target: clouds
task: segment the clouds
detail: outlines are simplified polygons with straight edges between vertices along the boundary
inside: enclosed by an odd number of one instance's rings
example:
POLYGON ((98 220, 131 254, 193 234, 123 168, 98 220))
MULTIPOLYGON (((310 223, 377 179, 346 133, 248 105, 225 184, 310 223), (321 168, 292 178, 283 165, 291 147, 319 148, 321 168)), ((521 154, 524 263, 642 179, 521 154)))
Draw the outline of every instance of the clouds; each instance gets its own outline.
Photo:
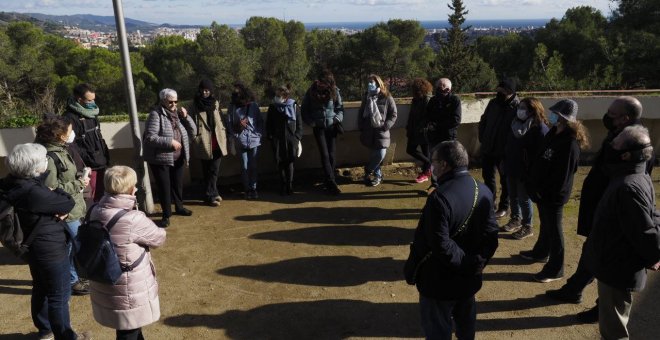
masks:
MULTIPOLYGON (((380 21, 395 18, 423 20, 445 20, 449 11, 447 4, 452 0, 261 0, 257 1, 233 0, 123 0, 124 13, 129 18, 157 23, 190 24, 208 25, 213 21, 232 24, 243 23, 251 16, 269 16, 309 22, 365 21, 380 21)), ((518 19, 562 17, 568 8, 586 5, 594 7, 602 11, 606 16, 609 12, 609 0, 464 0, 465 7, 469 10, 468 19, 518 19)), ((58 15, 80 14, 113 15, 112 1, 108 0, 1 0, 3 11, 30 12, 58 15)))

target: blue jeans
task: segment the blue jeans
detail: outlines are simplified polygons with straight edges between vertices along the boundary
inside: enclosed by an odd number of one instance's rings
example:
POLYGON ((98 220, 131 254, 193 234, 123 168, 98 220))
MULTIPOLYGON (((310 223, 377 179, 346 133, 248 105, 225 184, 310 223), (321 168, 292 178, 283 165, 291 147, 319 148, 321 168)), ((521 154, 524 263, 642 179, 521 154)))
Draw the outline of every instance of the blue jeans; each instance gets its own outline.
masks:
POLYGON ((365 168, 366 174, 373 172, 377 177, 382 177, 381 165, 384 159, 386 154, 387 148, 371 149, 369 156, 369 162, 365 168))
POLYGON ((532 202, 529 197, 523 182, 522 182, 520 178, 507 177, 507 183, 509 190, 509 198, 511 210, 511 217, 521 219, 523 225, 532 225, 533 211, 532 202))
MULTIPOLYGON (((74 261, 74 255, 72 247, 72 243, 69 243, 68 249, 69 247, 70 270, 70 281, 71 285, 75 284, 79 279, 75 266, 74 261)), ((80 220, 73 221, 67 222, 69 229, 72 233, 72 242, 77 242, 76 235, 77 237, 78 230, 81 224, 80 220)))
POLYGON ((251 149, 242 149, 241 154, 241 160, 242 180, 244 187, 245 191, 256 190, 257 184, 257 163, 258 147, 255 147, 251 149))
POLYGON ((474 295, 460 300, 441 300, 425 297, 420 294, 420 304, 421 320, 426 339, 435 340, 452 340, 452 317, 456 326, 456 337, 461 340, 467 339, 471 340, 475 339, 476 310, 476 304, 474 295))
POLYGON ((29 267, 33 280, 33 284, 31 300, 31 313, 34 324, 38 330, 40 337, 52 332, 56 339, 76 339, 76 335, 70 324, 69 307, 69 301, 71 292, 70 279, 70 269, 69 258, 65 258, 57 262, 40 262, 32 260, 29 261, 29 267))

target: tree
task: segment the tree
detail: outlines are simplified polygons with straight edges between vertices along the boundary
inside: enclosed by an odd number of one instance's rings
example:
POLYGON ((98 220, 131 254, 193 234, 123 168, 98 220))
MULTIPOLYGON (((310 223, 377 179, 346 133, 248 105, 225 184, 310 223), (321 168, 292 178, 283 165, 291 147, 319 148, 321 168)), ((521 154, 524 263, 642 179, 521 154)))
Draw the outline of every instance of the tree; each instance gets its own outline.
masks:
POLYGON ((502 36, 483 36, 478 38, 476 44, 476 52, 479 57, 487 61, 493 68, 495 73, 503 77, 509 77, 518 79, 523 84, 528 80, 530 71, 532 66, 533 57, 532 52, 535 46, 534 40, 529 36, 513 33, 502 36))
POLYGON ((560 90, 570 90, 569 80, 565 78, 564 73, 561 54, 557 51, 555 51, 550 55, 546 46, 541 43, 539 43, 534 51, 534 55, 533 64, 530 76, 528 88, 531 90, 551 90, 555 91, 560 90))
POLYGON ((194 66, 198 63, 199 52, 197 43, 187 40, 180 36, 166 36, 156 38, 153 44, 140 51, 144 57, 144 62, 148 69, 155 75, 158 80, 158 89, 171 88, 177 91, 178 95, 183 98, 191 98, 197 90, 197 86, 199 82, 197 71, 194 66))

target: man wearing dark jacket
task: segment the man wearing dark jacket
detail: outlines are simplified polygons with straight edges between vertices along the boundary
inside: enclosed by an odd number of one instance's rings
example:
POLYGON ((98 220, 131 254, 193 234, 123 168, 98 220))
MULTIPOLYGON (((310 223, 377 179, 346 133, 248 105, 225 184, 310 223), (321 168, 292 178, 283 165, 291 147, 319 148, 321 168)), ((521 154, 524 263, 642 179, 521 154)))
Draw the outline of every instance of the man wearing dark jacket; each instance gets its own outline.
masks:
POLYGON ((99 109, 95 102, 95 90, 91 85, 83 83, 76 86, 73 90, 73 96, 69 98, 64 116, 72 123, 72 129, 75 134, 75 143, 82 159, 86 166, 91 168, 90 179, 90 197, 86 197, 86 201, 92 201, 97 202, 104 195, 104 190, 103 179, 105 170, 109 163, 109 151, 101 133, 99 121, 97 117, 99 113, 99 109))
MULTIPOLYGON (((579 209, 577 233, 585 237, 589 235, 592 227, 596 208, 608 184, 610 179, 606 169, 606 164, 605 160, 612 151, 611 143, 625 127, 633 125, 641 125, 642 105, 636 98, 628 96, 622 96, 613 101, 603 119, 603 123, 609 132, 602 143, 601 148, 597 154, 591 169, 583 183, 579 209)), ((560 289, 547 291, 546 296, 556 300, 572 303, 580 303, 582 299, 582 292, 587 285, 593 282, 594 275, 586 268, 584 248, 575 272, 560 289)), ((598 305, 577 315, 581 322, 594 323, 598 321, 598 305)), ((650 175, 653 168, 654 156, 647 161, 646 173, 650 175)))
POLYGON ((602 339, 629 339, 627 325, 632 304, 632 292, 643 290, 646 280, 646 267, 656 271, 660 265, 660 228, 654 220, 655 211, 655 194, 651 178, 645 171, 645 162, 652 158, 653 151, 647 129, 638 125, 626 127, 612 142, 612 150, 605 156, 605 170, 609 179, 609 183, 597 206, 591 231, 585 245, 587 268, 598 278, 599 314, 599 326, 602 339))
POLYGON ((506 216, 509 206, 508 191, 506 181, 506 177, 503 171, 502 163, 504 158, 507 135, 512 121, 515 116, 520 101, 515 92, 515 83, 511 80, 507 79, 500 82, 496 89, 497 93, 496 98, 490 100, 479 122, 479 140, 481 144, 482 166, 482 175, 485 183, 493 194, 493 201, 496 202, 497 192, 495 173, 496 169, 499 172, 502 191, 496 215, 499 218, 506 216))
POLYGON ((467 170, 468 156, 464 147, 457 141, 441 142, 432 155, 433 171, 438 180, 437 189, 428 197, 415 233, 413 247, 415 254, 427 254, 427 260, 422 262, 417 271, 416 283, 420 296, 420 309, 423 328, 427 339, 451 339, 452 329, 452 317, 456 325, 456 334, 459 339, 474 339, 475 333, 476 311, 475 295, 482 285, 482 272, 487 262, 493 255, 498 245, 498 226, 495 219, 491 192, 487 187, 473 179, 467 170))
MULTIPOLYGON (((435 94, 429 101, 426 107, 425 123, 424 134, 430 149, 431 150, 441 142, 451 140, 456 140, 458 127, 461 122, 462 111, 460 98, 451 91, 452 87, 451 81, 447 78, 442 78, 437 81, 435 94)), ((432 183, 433 187, 438 181, 431 175, 432 183)))

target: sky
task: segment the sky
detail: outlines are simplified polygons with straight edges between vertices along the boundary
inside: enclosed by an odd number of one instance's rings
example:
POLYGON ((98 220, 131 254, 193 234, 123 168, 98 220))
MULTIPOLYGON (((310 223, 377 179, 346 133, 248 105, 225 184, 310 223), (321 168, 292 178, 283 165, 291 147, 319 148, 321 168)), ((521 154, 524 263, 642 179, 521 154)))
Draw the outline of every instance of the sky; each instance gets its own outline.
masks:
MULTIPOLYGON (((300 21, 306 23, 367 21, 365 22, 385 21, 389 19, 446 20, 449 12, 447 5, 451 0, 251 0, 122 0, 125 17, 159 24, 166 23, 177 24, 208 25, 214 21, 223 24, 243 24, 249 17, 256 16, 275 17, 280 19, 300 21)), ((605 16, 609 16, 613 3, 609 0, 463 0, 465 6, 469 11, 467 19, 538 19, 561 18, 568 8, 579 6, 592 6, 601 11, 605 16)), ((27 13, 31 12, 56 15, 89 14, 108 16, 113 16, 113 0, 0 0, 0 11, 27 13)))

